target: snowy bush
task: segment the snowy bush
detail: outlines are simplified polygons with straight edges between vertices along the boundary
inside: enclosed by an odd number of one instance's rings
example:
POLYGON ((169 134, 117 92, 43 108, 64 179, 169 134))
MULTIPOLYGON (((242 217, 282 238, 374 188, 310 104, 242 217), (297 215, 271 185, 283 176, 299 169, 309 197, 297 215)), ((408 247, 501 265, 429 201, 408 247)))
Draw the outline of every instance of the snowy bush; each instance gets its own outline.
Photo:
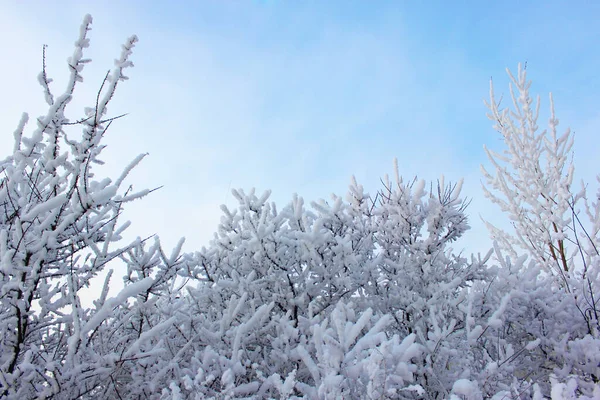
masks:
MULTIPOLYGON (((190 363, 178 380, 172 382, 163 390, 162 398, 176 398, 182 396, 193 398, 308 398, 379 398, 389 396, 399 398, 403 393, 422 392, 421 387, 412 384, 417 367, 413 361, 422 352, 413 334, 401 341, 397 335, 390 338, 382 331, 390 321, 387 317, 376 318, 370 309, 357 316, 350 304, 338 303, 328 317, 302 321, 296 327, 290 315, 284 316, 273 313, 273 305, 263 305, 256 309, 244 297, 231 301, 225 311, 224 321, 216 319, 209 322, 203 317, 203 325, 190 363)), ((199 300, 197 291, 191 296, 199 300)))

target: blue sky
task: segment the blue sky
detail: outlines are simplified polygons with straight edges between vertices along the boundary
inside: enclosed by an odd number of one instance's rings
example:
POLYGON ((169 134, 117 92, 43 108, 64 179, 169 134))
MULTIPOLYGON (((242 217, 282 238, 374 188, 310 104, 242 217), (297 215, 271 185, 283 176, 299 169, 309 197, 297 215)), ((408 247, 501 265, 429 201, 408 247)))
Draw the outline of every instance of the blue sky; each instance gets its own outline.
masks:
POLYGON ((67 74, 65 63, 83 17, 88 12, 94 17, 89 54, 94 63, 83 73, 86 79, 72 115, 91 102, 106 69, 111 67, 124 39, 135 32, 141 39, 133 57, 136 66, 109 111, 128 114, 107 136, 106 171, 115 174, 141 151, 151 154, 131 177, 136 187, 165 187, 131 208, 126 216, 133 221, 132 234, 158 233, 169 246, 181 236, 187 236, 187 251, 206 245, 218 223, 221 203, 233 204, 230 188, 273 189, 273 198, 281 207, 295 191, 307 199, 327 198, 332 191, 343 195, 352 174, 373 194, 381 176, 392 170, 393 157, 398 158, 402 176, 435 179, 441 174, 454 181, 465 177, 464 195, 473 199, 470 209, 472 230, 458 247, 468 251, 484 249, 488 243, 479 215, 502 224, 496 209, 481 196, 479 165, 486 162, 483 145, 499 148, 499 139, 485 116, 490 76, 495 80, 497 93, 507 93, 508 79, 503 69, 526 61, 534 92, 541 94, 545 111, 548 91, 554 92, 558 118, 576 131, 575 162, 579 177, 591 182, 598 171, 600 114, 599 71, 600 2, 529 1, 480 2, 454 1, 424 2, 292 1, 258 0, 250 1, 170 2, 149 1, 113 2, 0 2, 0 72, 1 146, 10 150, 12 133, 23 110, 35 117, 44 111, 42 93, 35 79, 41 66, 41 44, 48 44, 49 71, 60 88, 67 74))

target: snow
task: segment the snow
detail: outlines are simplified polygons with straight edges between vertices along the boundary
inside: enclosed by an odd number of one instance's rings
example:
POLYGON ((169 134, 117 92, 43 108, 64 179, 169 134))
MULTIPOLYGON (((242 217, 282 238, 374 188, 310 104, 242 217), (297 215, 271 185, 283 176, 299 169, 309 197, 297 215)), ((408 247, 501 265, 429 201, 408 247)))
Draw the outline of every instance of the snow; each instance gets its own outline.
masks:
POLYGON ((586 198, 586 191, 571 193, 573 168, 567 161, 573 141, 569 131, 559 136, 553 108, 548 132, 539 133, 536 124, 539 105, 533 105, 524 69, 513 77, 514 112, 500 109, 491 88, 490 116, 505 141, 506 153, 488 152, 495 175, 482 168, 489 189, 486 196, 511 218, 518 230, 513 236, 489 225, 496 240, 493 257, 466 258, 452 248, 469 227, 461 193, 462 181, 453 186, 440 179, 437 187, 422 180, 404 182, 395 160, 392 182, 386 177, 375 201, 353 177, 346 196, 333 195, 330 201, 305 202, 298 194, 280 209, 270 202, 271 191, 233 190, 236 208, 222 207, 223 215, 213 241, 200 251, 182 254, 183 238, 169 253, 156 237, 153 243, 138 239, 120 246, 121 234, 131 226, 118 220, 124 209, 152 191, 145 189, 132 193, 121 185, 146 154, 136 157, 115 179, 94 176, 102 149, 109 104, 125 73, 138 37, 130 36, 87 116, 94 117, 79 125, 66 125, 65 111, 83 77, 91 18, 86 15, 73 51, 66 92, 51 94, 48 76, 38 76, 49 109, 29 136, 24 131, 28 116, 23 115, 15 133, 14 153, 2 161, 0 183, 0 398, 31 398, 375 398, 425 395, 433 399, 529 398, 580 399, 600 398, 600 386, 596 383, 600 361, 600 339, 596 317, 600 270, 599 241, 600 202, 578 203, 584 212, 573 214, 575 200, 586 198), (113 272, 108 273, 92 309, 82 307, 82 290, 94 284, 112 263, 122 263, 124 289, 108 298, 113 272), (80 140, 68 139, 62 131, 83 128, 80 140))

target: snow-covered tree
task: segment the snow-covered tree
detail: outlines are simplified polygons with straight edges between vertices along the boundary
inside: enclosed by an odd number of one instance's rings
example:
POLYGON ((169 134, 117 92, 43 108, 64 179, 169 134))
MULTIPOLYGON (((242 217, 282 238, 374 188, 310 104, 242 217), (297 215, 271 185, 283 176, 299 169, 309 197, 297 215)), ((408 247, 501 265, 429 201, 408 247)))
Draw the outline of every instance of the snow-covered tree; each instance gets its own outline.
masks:
POLYGON ((530 83, 527 79, 525 68, 519 67, 517 76, 509 75, 512 82, 510 89, 513 109, 501 109, 492 85, 490 89, 489 117, 504 140, 505 150, 501 153, 485 149, 494 169, 494 174, 481 167, 488 186, 484 188, 485 195, 508 215, 515 229, 510 233, 488 224, 493 237, 498 243, 499 279, 490 284, 489 293, 504 293, 499 303, 503 318, 495 323, 506 343, 520 360, 514 368, 519 379, 537 384, 537 393, 554 394, 554 387, 562 382, 576 382, 577 392, 589 397, 598 387, 600 376, 600 360, 598 356, 599 331, 600 259, 598 249, 600 226, 599 197, 589 202, 585 183, 578 192, 573 189, 574 166, 572 160, 573 135, 568 129, 559 136, 552 95, 550 98, 550 116, 547 130, 540 131, 537 124, 540 107, 540 99, 535 105, 529 93, 530 83), (533 264, 525 264, 522 256, 529 257, 533 264))
POLYGON ((162 292, 177 270, 177 256, 154 262, 155 248, 149 253, 141 251, 141 239, 119 247, 117 243, 128 223, 119 224, 119 217, 127 204, 148 194, 149 190, 134 192, 122 185, 130 171, 145 157, 137 156, 116 179, 96 177, 93 166, 101 163, 102 139, 115 119, 108 116, 107 108, 119 84, 127 79, 126 70, 132 66, 130 56, 137 39, 134 35, 126 41, 112 71, 107 74, 93 103, 79 119, 68 118, 66 113, 87 62, 84 52, 88 45, 92 19, 86 15, 80 30, 73 54, 68 60, 69 77, 65 91, 55 96, 45 67, 38 77, 48 106, 48 113, 36 119, 36 125, 30 136, 24 133, 29 116, 24 114, 14 135, 15 143, 12 155, 0 163, 0 319, 0 398, 60 398, 101 397, 100 390, 119 377, 115 375, 125 361, 147 357, 142 346, 152 335, 158 336, 164 326, 142 329, 142 314, 127 302, 140 296, 146 301, 150 293, 162 292), (81 294, 111 262, 125 257, 132 277, 117 296, 108 299, 108 278, 93 309, 82 308, 81 294), (136 338, 114 336, 139 320, 136 338), (145 267, 139 261, 149 257, 145 267), (122 315, 114 310, 127 309, 122 315))
POLYGON ((547 130, 540 131, 537 124, 540 110, 540 98, 535 103, 529 92, 531 82, 527 81, 526 69, 519 66, 517 77, 508 72, 512 82, 510 88, 513 110, 500 108, 501 101, 496 100, 493 84, 490 88, 489 117, 494 123, 494 128, 501 134, 506 148, 500 153, 485 148, 495 173, 490 173, 482 166, 482 172, 488 184, 484 188, 485 195, 508 215, 515 229, 514 233, 508 233, 492 225, 488 225, 495 240, 514 257, 519 249, 524 250, 569 290, 576 290, 569 280, 575 277, 590 278, 590 285, 597 275, 600 233, 600 206, 597 194, 592 202, 588 203, 587 185, 583 183, 580 190, 573 189, 574 167, 572 159, 573 135, 568 128, 562 135, 557 132, 559 121, 555 114, 553 98, 550 94, 550 116, 547 130))

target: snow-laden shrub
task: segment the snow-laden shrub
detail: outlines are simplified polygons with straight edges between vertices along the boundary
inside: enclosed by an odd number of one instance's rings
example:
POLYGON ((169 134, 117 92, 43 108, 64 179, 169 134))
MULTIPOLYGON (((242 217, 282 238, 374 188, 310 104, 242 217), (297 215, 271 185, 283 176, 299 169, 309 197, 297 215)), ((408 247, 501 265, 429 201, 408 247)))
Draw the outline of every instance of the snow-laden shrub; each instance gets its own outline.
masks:
POLYGON ((383 330, 391 322, 389 316, 376 317, 370 309, 359 315, 354 311, 352 304, 338 303, 328 317, 302 321, 296 327, 289 315, 282 317, 272 313, 273 304, 253 308, 247 296, 229 302, 223 321, 218 319, 208 322, 204 320, 198 346, 180 379, 172 382, 163 390, 162 398, 232 398, 330 399, 337 398, 404 398, 403 394, 419 393, 424 390, 413 382, 417 367, 412 359, 420 357, 421 349, 412 335, 401 340, 397 335, 388 337, 383 330))

